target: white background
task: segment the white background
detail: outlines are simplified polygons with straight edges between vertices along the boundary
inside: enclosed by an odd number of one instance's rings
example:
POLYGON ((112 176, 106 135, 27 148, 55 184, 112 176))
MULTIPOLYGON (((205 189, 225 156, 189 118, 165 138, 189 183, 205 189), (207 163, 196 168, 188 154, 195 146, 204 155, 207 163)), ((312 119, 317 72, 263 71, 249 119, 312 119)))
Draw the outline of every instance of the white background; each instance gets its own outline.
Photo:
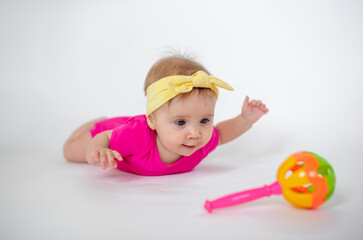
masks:
POLYGON ((363 235, 361 219, 363 215, 361 185, 363 135, 363 1, 200 1, 140 1, 79 1, 8 1, 0 0, 0 238, 5 239, 161 239, 239 239, 246 238, 299 239, 361 239, 363 235), (222 90, 216 107, 216 122, 238 115, 245 96, 262 99, 271 110, 250 131, 237 140, 219 148, 190 173, 158 177, 142 177, 111 170, 104 171, 88 165, 67 163, 62 156, 62 145, 71 132, 82 123, 101 116, 135 115, 144 113, 146 99, 143 94, 143 81, 150 66, 171 48, 197 57, 211 73, 231 84, 236 89, 232 93, 222 90), (326 158, 334 167, 337 177, 336 191, 328 203, 313 211, 295 209, 278 196, 208 214, 202 208, 204 200, 273 182, 279 164, 291 154, 301 150, 310 150, 326 158))

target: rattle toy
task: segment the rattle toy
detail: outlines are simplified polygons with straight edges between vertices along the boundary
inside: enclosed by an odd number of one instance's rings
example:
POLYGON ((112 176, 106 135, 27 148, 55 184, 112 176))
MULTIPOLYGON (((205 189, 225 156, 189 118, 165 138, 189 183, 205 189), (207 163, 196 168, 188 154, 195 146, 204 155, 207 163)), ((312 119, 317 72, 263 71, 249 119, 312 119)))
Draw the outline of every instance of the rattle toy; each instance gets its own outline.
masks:
POLYGON ((278 195, 282 194, 287 201, 294 206, 300 208, 312 209, 317 207, 324 203, 330 198, 334 191, 335 185, 335 174, 331 165, 323 158, 315 153, 303 151, 293 154, 281 164, 277 172, 277 181, 269 185, 236 193, 211 201, 206 200, 204 207, 210 213, 214 209, 246 203, 260 198, 272 195, 278 195))

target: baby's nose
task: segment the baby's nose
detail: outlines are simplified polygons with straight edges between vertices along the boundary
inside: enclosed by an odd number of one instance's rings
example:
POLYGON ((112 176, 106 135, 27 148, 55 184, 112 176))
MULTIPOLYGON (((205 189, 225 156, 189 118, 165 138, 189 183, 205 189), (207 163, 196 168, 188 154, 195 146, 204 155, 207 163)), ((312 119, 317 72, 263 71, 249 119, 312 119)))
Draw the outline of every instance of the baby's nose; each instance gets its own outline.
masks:
POLYGON ((201 135, 201 133, 198 127, 190 127, 188 134, 188 135, 189 140, 191 138, 199 138, 201 135))

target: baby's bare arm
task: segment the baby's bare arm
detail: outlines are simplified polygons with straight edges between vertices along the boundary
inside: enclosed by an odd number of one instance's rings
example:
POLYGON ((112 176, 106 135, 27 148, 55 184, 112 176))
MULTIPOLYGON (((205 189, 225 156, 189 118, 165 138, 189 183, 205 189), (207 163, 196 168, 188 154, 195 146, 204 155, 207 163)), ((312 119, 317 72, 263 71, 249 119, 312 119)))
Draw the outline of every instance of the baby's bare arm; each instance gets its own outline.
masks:
POLYGON ((106 167, 112 168, 116 168, 117 164, 114 158, 116 158, 121 161, 123 160, 121 155, 116 151, 110 149, 109 147, 112 130, 108 131, 106 131, 101 133, 97 135, 93 138, 88 146, 87 151, 86 158, 88 163, 94 165, 100 166, 104 169, 106 169, 106 167))
POLYGON ((216 127, 217 127, 219 134, 219 145, 221 145, 231 141, 235 139, 244 133, 252 127, 252 122, 247 120, 242 117, 242 115, 238 115, 237 117, 218 123, 216 127))
POLYGON ((253 124, 259 120, 262 116, 268 112, 268 110, 265 105, 260 101, 253 100, 249 101, 249 97, 247 96, 244 101, 242 108, 242 112, 236 117, 232 119, 227 120, 220 123, 216 126, 220 135, 219 140, 219 146, 235 139, 244 133, 251 128, 253 124))

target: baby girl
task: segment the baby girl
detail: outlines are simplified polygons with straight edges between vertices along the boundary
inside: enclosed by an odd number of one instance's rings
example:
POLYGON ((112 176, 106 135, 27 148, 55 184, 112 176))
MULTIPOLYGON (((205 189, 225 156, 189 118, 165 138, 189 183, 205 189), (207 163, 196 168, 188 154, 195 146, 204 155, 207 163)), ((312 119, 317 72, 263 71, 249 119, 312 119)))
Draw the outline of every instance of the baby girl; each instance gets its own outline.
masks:
POLYGON ((233 90, 231 86, 218 78, 211 76, 204 66, 193 60, 179 56, 170 56, 157 61, 151 68, 146 77, 144 89, 147 97, 147 114, 130 117, 120 117, 104 119, 98 119, 85 124, 79 128, 69 137, 64 146, 64 157, 71 162, 83 162, 99 166, 104 169, 109 168, 116 168, 123 171, 140 175, 151 176, 179 173, 191 171, 195 167, 212 151, 218 146, 226 143, 240 136, 245 132, 269 110, 261 101, 251 100, 246 96, 243 104, 241 113, 234 118, 221 122, 214 126, 214 114, 216 101, 219 93, 218 88, 233 90))

